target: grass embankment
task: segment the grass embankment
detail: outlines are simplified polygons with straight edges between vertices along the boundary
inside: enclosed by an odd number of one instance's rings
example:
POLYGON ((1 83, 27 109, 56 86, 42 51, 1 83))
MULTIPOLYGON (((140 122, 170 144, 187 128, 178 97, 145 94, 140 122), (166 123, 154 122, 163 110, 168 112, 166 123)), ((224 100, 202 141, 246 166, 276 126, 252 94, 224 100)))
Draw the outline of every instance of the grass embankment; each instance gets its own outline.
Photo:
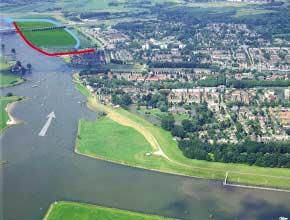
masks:
POLYGON ((43 30, 37 31, 33 31, 30 29, 37 28, 50 27, 54 27, 55 25, 49 22, 17 22, 17 24, 27 39, 33 44, 39 47, 73 47, 76 45, 76 41, 73 36, 69 33, 63 28, 59 29, 43 30))
MULTIPOLYGON (((180 150, 177 143, 169 132, 148 122, 143 118, 125 110, 120 108, 114 108, 110 106, 100 104, 94 96, 92 96, 84 86, 77 82, 76 83, 79 90, 88 97, 88 105, 91 109, 100 110, 106 112, 109 118, 120 124, 132 127, 142 134, 150 144, 153 152, 159 151, 163 152, 159 155, 161 156, 155 155, 131 158, 126 164, 147 169, 152 169, 164 172, 210 179, 224 180, 225 176, 225 173, 228 172, 228 181, 242 184, 257 185, 268 187, 273 187, 290 189, 290 169, 284 168, 267 168, 237 164, 231 164, 212 162, 190 159, 185 157, 180 150)), ((114 157, 108 156, 104 159, 117 162, 127 160, 122 153, 114 155, 114 157)), ((88 154, 86 155, 98 158, 97 152, 94 154, 88 154)), ((82 130, 80 130, 80 136, 82 136, 82 130)), ((110 137, 110 131, 107 136, 110 137)))
POLYGON ((0 88, 12 86, 22 83, 24 80, 24 79, 18 76, 11 73, 10 72, 9 70, 10 66, 14 64, 13 62, 10 62, 5 59, 5 57, 1 56, 0 57, 0 88))
POLYGON ((44 219, 45 220, 171 220, 168 218, 162 217, 160 216, 150 215, 123 210, 116 209, 87 204, 81 203, 69 202, 65 202, 56 202, 51 205, 44 219))
POLYGON ((123 126, 108 118, 109 117, 104 117, 94 122, 90 122, 81 120, 79 123, 79 131, 76 144, 76 148, 79 153, 89 155, 93 155, 102 159, 108 159, 125 164, 128 163, 134 163, 140 159, 142 159, 146 153, 151 151, 150 144, 146 141, 144 137, 134 129, 130 127, 123 126))
POLYGON ((7 123, 9 120, 9 116, 7 110, 7 105, 14 102, 19 101, 23 98, 17 96, 13 96, 5 97, 0 96, 0 108, 1 112, 0 129, 0 133, 2 133, 9 125, 7 123))

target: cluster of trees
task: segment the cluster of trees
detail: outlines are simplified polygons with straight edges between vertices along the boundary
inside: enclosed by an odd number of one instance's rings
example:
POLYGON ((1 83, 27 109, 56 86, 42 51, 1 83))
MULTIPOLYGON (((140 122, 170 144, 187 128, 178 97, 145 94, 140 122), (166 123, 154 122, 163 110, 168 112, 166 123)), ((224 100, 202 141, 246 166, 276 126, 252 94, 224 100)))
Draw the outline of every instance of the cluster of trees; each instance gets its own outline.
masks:
POLYGON ((133 84, 133 83, 124 79, 115 79, 117 78, 109 79, 106 75, 102 78, 98 78, 94 77, 87 78, 88 84, 93 87, 97 88, 110 89, 117 89, 121 87, 122 86, 129 86, 133 84))
POLYGON ((279 80, 281 79, 275 80, 246 80, 248 79, 242 80, 237 80, 233 79, 226 81, 226 80, 225 76, 221 75, 222 76, 212 77, 207 77, 209 78, 202 80, 200 80, 196 83, 200 86, 209 87, 213 87, 217 86, 224 85, 228 87, 240 88, 244 88, 263 87, 286 87, 290 86, 290 80, 279 80))
POLYGON ((166 97, 166 93, 158 93, 154 94, 148 93, 150 94, 144 95, 141 98, 141 103, 146 106, 149 106, 153 108, 159 108, 161 112, 167 112, 168 108, 167 98, 166 97))
MULTIPOLYGON (((176 123, 173 115, 171 114, 164 115, 161 119, 161 127, 166 130, 170 131, 172 135, 179 138, 179 147, 185 156, 189 158, 203 160, 228 163, 240 163, 265 167, 286 167, 290 168, 290 142, 279 142, 263 143, 251 141, 247 139, 243 142, 236 144, 224 143, 226 144, 210 144, 205 140, 201 140, 196 134, 196 132, 203 130, 203 125, 214 124, 212 120, 212 112, 208 109, 206 104, 202 104, 195 108, 196 113, 190 120, 188 119, 183 120, 181 124, 176 123)), ((254 122, 251 122, 253 129, 259 130, 254 122)), ((220 124, 220 129, 227 127, 227 123, 223 124, 220 124)), ((243 133, 243 129, 237 125, 238 132, 243 133)), ((290 129, 288 129, 286 134, 290 134, 290 129)))
POLYGON ((150 62, 149 60, 148 64, 150 68, 210 68, 210 64, 206 63, 187 62, 150 62))
POLYGON ((230 80, 227 82, 227 86, 232 86, 236 88, 245 88, 262 87, 286 87, 290 86, 290 80, 272 80, 274 81, 266 80, 230 80))
POLYGON ((113 94, 112 95, 112 103, 115 105, 119 105, 126 108, 127 107, 131 104, 132 104, 132 100, 130 96, 128 94, 124 93, 115 93, 113 94))
POLYGON ((189 140, 183 140, 179 141, 179 147, 182 151, 185 156, 194 159, 196 159, 228 163, 242 163, 250 165, 255 165, 265 167, 285 167, 290 168, 290 142, 262 143, 254 142, 249 140, 244 142, 237 145, 229 144, 215 144, 213 145, 201 142, 198 138, 194 137, 189 140))
POLYGON ((13 74, 14 73, 18 74, 23 75, 27 72, 29 72, 30 74, 32 67, 32 66, 29 62, 26 66, 26 67, 22 65, 23 64, 19 61, 16 61, 16 64, 12 66, 11 66, 10 70, 13 74))
POLYGON ((111 13, 109 12, 83 12, 80 14, 80 18, 82 19, 97 18, 105 18, 111 15, 111 13))
POLYGON ((106 68, 98 67, 100 68, 89 69, 85 69, 80 71, 79 74, 80 76, 91 75, 96 75, 104 73, 106 73, 110 70, 106 68))
POLYGON ((208 108, 206 103, 202 103, 198 106, 196 106, 194 111, 197 112, 193 115, 191 120, 186 119, 182 121, 181 125, 179 125, 175 124, 175 121, 173 115, 171 114, 164 115, 161 119, 161 126, 162 128, 171 132, 173 136, 179 137, 182 138, 186 137, 188 133, 190 133, 202 130, 202 125, 203 127, 206 123, 207 124, 213 123, 213 114, 208 108))
POLYGON ((222 85, 225 85, 226 83, 226 79, 225 75, 220 75, 222 76, 214 76, 206 78, 207 79, 200 80, 197 82, 198 86, 209 87, 214 87, 222 85))

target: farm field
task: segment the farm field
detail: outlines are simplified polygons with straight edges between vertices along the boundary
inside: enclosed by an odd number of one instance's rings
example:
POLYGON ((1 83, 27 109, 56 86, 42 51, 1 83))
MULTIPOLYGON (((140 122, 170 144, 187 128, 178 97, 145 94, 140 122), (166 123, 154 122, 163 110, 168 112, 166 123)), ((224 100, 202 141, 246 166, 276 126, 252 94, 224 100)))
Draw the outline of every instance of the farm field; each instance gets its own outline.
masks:
POLYGON ((5 58, 1 56, 0 59, 0 88, 11 86, 18 84, 24 81, 21 77, 14 75, 9 72, 9 68, 12 63, 5 60, 5 58))
MULTIPOLYGON (((126 162, 125 164, 133 166, 165 172, 196 177, 211 179, 223 180, 227 171, 229 175, 227 181, 242 184, 257 185, 265 187, 273 187, 290 189, 290 170, 286 168, 267 168, 237 164, 212 162, 190 159, 185 157, 180 150, 177 143, 173 138, 170 132, 166 131, 159 127, 152 124, 141 117, 125 110, 121 108, 114 108, 110 106, 100 104, 95 97, 87 94, 85 87, 78 83, 77 87, 82 93, 88 97, 88 105, 91 109, 100 110, 106 112, 109 118, 121 124, 134 128, 143 135, 150 144, 155 154, 148 156, 139 157, 132 162, 126 162)), ((110 158, 111 161, 118 162, 114 158, 110 158)), ((87 154, 90 156, 95 157, 95 155, 87 154)))
POLYGON ((0 96, 0 106, 1 112, 0 129, 0 133, 2 133, 4 129, 5 129, 9 126, 7 126, 7 122, 9 119, 9 118, 8 114, 6 110, 6 106, 10 103, 17 101, 21 98, 17 96, 10 96, 8 97, 0 96))
POLYGON ((125 210, 121 210, 112 208, 108 208, 94 205, 80 203, 68 202, 60 201, 62 202, 56 202, 52 204, 44 219, 45 220, 169 220, 169 218, 133 212, 125 210))
POLYGON ((73 36, 64 29, 63 28, 59 29, 44 30, 38 31, 31 31, 32 28, 52 27, 56 25, 49 22, 42 21, 40 22, 28 22, 24 21, 26 22, 17 22, 17 24, 27 39, 34 45, 40 47, 74 47, 77 43, 73 36))

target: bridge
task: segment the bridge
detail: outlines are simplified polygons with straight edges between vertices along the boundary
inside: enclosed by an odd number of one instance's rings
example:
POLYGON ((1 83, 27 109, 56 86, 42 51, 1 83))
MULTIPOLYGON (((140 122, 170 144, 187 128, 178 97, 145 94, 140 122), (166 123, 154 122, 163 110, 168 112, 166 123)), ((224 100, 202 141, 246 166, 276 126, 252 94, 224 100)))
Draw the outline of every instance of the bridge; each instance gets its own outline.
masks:
MULTIPOLYGON (((61 26, 57 26, 43 27, 26 28, 22 28, 21 30, 28 31, 44 31, 46 30, 61 29, 68 27, 64 25, 61 26)), ((9 34, 16 33, 16 29, 13 27, 9 28, 0 28, 0 34, 9 34)))
MULTIPOLYGON (((20 30, 29 31, 43 31, 48 30, 59 29, 73 27, 77 26, 82 27, 92 26, 90 24, 78 23, 68 23, 70 24, 66 24, 58 26, 54 26, 40 27, 27 28, 23 28, 20 30)), ((0 34, 11 34, 16 33, 16 29, 13 27, 9 28, 0 28, 0 34)))
MULTIPOLYGON (((66 25, 54 26, 41 27, 25 28, 21 28, 21 30, 26 31, 43 31, 56 29, 60 29, 64 28, 73 27, 77 25, 75 24, 64 24, 66 25)), ((9 28, 0 28, 0 34, 12 34, 16 33, 16 29, 13 27, 9 28)), ((88 26, 88 24, 78 24, 78 26, 88 26)))
POLYGON ((14 28, 0 28, 0 34, 11 34, 16 33, 16 29, 14 28))

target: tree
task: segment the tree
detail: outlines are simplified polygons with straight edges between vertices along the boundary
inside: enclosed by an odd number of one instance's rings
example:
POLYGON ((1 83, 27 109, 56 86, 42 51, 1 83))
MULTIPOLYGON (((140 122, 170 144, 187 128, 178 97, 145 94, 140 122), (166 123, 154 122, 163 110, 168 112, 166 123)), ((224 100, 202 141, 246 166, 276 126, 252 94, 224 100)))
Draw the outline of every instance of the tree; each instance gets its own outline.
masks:
POLYGON ((28 71, 31 72, 32 65, 29 63, 28 62, 27 67, 28 71))
POLYGON ((190 132, 194 131, 193 130, 192 128, 193 126, 193 125, 191 121, 187 119, 183 119, 185 120, 182 120, 182 125, 185 131, 190 132))
POLYGON ((19 61, 18 62, 17 60, 15 65, 21 67, 22 65, 23 64, 19 61))
POLYGON ((130 106, 128 105, 132 104, 132 100, 130 96, 127 94, 126 94, 122 96, 121 99, 121 103, 120 104, 124 106, 130 106))
POLYGON ((168 114, 168 115, 162 117, 161 122, 161 127, 165 129, 166 130, 171 130, 174 126, 175 121, 173 116, 172 114, 168 114))
POLYGON ((176 137, 184 138, 185 136, 185 132, 182 126, 178 125, 176 125, 172 128, 171 132, 173 136, 178 136, 176 137))
POLYGON ((24 67, 21 67, 21 73, 23 76, 26 72, 28 70, 24 67))
POLYGON ((160 106, 159 107, 160 111, 163 112, 167 112, 168 111, 168 107, 165 102, 161 102, 160 106))

